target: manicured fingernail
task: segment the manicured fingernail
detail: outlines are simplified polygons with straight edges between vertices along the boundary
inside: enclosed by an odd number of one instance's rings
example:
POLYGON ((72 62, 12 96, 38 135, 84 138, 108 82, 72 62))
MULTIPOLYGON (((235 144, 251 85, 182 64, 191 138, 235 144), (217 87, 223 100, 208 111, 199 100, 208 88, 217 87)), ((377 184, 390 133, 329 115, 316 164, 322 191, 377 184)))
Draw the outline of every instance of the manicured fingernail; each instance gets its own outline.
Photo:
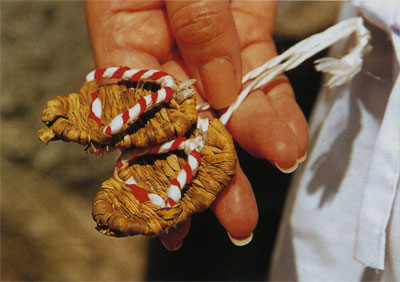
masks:
POLYGON ((163 245, 167 250, 172 251, 176 251, 180 249, 183 245, 183 241, 182 241, 177 244, 173 246, 169 246, 167 245, 162 241, 161 241, 163 245))
POLYGON ((230 233, 228 232, 227 231, 229 238, 234 245, 239 246, 244 246, 251 242, 253 237, 253 233, 251 233, 248 237, 244 238, 236 238, 232 237, 230 233))
POLYGON ((231 62, 226 58, 219 58, 211 61, 207 63, 200 68, 200 75, 206 98, 211 107, 215 109, 220 109, 225 108, 231 105, 236 101, 239 91, 241 87, 241 81, 237 79, 234 68, 231 62))

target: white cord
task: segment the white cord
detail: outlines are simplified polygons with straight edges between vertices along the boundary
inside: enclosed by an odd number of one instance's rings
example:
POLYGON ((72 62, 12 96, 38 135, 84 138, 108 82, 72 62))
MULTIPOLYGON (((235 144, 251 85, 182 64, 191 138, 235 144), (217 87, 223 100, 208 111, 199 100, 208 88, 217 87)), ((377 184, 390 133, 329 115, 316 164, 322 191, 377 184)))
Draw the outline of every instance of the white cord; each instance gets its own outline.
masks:
POLYGON ((332 45, 338 41, 354 33, 356 36, 356 45, 347 55, 340 59, 332 58, 323 58, 315 61, 316 70, 333 75, 327 83, 328 87, 334 87, 349 82, 361 69, 363 60, 362 57, 369 49, 370 32, 365 28, 361 17, 356 17, 345 20, 329 28, 322 32, 305 39, 293 46, 283 53, 273 58, 263 65, 251 71, 244 76, 242 80, 242 84, 249 82, 249 84, 242 90, 237 99, 220 118, 222 123, 226 125, 232 114, 240 105, 250 92, 263 87, 275 77, 281 73, 292 69, 322 50, 332 45))

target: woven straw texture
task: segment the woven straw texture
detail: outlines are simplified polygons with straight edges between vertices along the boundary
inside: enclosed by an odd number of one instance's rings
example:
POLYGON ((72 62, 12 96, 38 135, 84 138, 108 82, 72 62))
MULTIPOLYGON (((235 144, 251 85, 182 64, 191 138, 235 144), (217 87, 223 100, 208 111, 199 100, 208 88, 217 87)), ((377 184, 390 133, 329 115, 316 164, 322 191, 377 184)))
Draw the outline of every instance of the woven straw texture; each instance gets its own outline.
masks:
POLYGON ((37 134, 42 141, 46 144, 54 140, 60 140, 77 143, 88 146, 91 152, 98 153, 109 149, 134 147, 145 148, 167 141, 172 140, 187 133, 197 119, 197 112, 195 108, 195 100, 194 96, 185 100, 180 105, 174 99, 143 114, 135 121, 130 124, 126 124, 121 132, 115 135, 108 135, 103 132, 105 125, 109 124, 114 117, 134 106, 140 97, 151 94, 152 90, 145 87, 132 88, 122 84, 114 84, 98 86, 96 82, 87 82, 82 87, 79 94, 73 93, 66 96, 58 96, 47 103, 47 107, 42 113, 42 120, 48 128, 39 130, 37 134), (101 128, 93 119, 89 118, 90 108, 92 100, 90 93, 97 91, 102 107, 101 128))
MULTIPOLYGON (((233 142, 231 136, 219 120, 215 120, 210 124, 207 134, 207 142, 201 152, 201 160, 198 172, 193 178, 191 183, 187 184, 184 190, 182 199, 174 206, 169 208, 161 208, 151 203, 142 203, 138 201, 124 182, 131 176, 135 178, 139 186, 143 188, 149 193, 156 193, 166 200, 166 190, 170 184, 169 179, 175 178, 184 165, 186 156, 184 152, 176 150, 163 155, 147 155, 137 158, 132 163, 127 163, 120 169, 115 169, 114 176, 102 184, 102 189, 95 198, 92 213, 93 217, 97 224, 97 229, 103 234, 120 237, 139 234, 153 236, 166 232, 169 228, 187 220, 190 215, 195 212, 200 212, 208 208, 215 199, 217 195, 229 182, 235 171, 235 155, 233 142)), ((196 129, 190 137, 194 137, 198 134, 196 129)))

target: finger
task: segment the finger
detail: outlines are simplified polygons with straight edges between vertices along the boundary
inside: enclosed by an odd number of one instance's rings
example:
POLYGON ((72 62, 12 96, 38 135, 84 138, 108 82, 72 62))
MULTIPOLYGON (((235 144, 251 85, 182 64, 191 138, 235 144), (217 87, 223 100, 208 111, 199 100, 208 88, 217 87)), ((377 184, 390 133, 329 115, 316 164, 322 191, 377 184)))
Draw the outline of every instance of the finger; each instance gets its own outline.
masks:
MULTIPOLYGON (((241 107, 236 111, 228 125, 233 135, 242 146, 254 155, 266 158, 283 171, 290 172, 296 168, 299 160, 305 155, 308 139, 308 132, 306 120, 297 104, 291 87, 288 80, 282 75, 273 80, 263 89, 268 97, 262 97, 261 91, 256 91, 258 95, 251 94, 245 101, 241 107), (253 136, 253 139, 240 137, 243 133, 243 126, 246 126, 246 131, 253 136), (255 117, 262 120, 254 121, 255 117), (249 112, 254 107, 254 112, 249 112)), ((256 2, 232 1, 232 7, 233 13, 239 36, 242 50, 243 73, 244 73, 264 63, 277 54, 272 37, 274 17, 275 2, 256 2)))
MULTIPOLYGON (((237 245, 244 245, 250 242, 252 237, 252 233, 256 226, 258 219, 258 211, 255 197, 250 183, 238 164, 236 165, 236 173, 229 185, 221 192, 212 206, 213 211, 223 227, 227 230, 229 236, 233 243, 237 245)), ((177 60, 173 60, 166 63, 162 66, 163 70, 174 75, 177 78, 181 80, 187 80, 188 77, 183 68, 181 63, 177 60)), ((207 118, 212 119, 216 117, 209 111, 205 111, 200 114, 207 116, 207 118)), ((197 102, 202 103, 201 97, 199 97, 197 102)))
POLYGON ((255 196, 250 183, 238 164, 237 165, 236 174, 230 183, 221 193, 213 204, 212 209, 221 224, 227 231, 232 243, 238 246, 242 246, 248 244, 252 239, 254 230, 258 221, 258 210, 255 196))
MULTIPOLYGON (((190 79, 188 75, 185 70, 185 66, 182 61, 180 57, 174 56, 174 58, 168 61, 161 66, 164 71, 171 74, 176 78, 181 81, 184 81, 190 79)), ((215 118, 217 118, 216 117, 215 113, 209 110, 205 110, 207 111, 202 111, 198 113, 201 117, 210 119, 211 120, 215 118)), ((199 95, 197 91, 196 92, 196 103, 197 105, 201 104, 205 102, 203 98, 199 95)))
POLYGON ((286 77, 282 75, 277 78, 264 88, 264 92, 267 93, 267 97, 279 118, 287 124, 295 134, 297 143, 297 159, 301 161, 305 159, 308 142, 308 126, 304 115, 294 97, 293 90, 286 77))
POLYGON ((295 134, 287 124, 276 116, 275 112, 270 111, 271 105, 262 90, 256 90, 248 98, 244 100, 239 108, 235 111, 227 125, 227 126, 237 142, 248 152, 254 156, 264 158, 268 160, 274 165, 282 170, 287 171, 294 167, 297 162, 297 142, 295 134))
POLYGON ((184 239, 187 235, 189 231, 190 227, 190 216, 188 219, 180 224, 175 228, 170 228, 167 233, 163 234, 160 235, 160 239, 166 249, 173 251, 180 249, 182 247, 184 239))
POLYGON ((231 7, 240 43, 242 60, 243 74, 245 74, 254 68, 265 63, 267 59, 271 58, 276 55, 276 49, 272 37, 275 20, 276 8, 277 4, 276 1, 239 1, 235 0, 231 2, 231 7), (259 59, 264 59, 264 61, 260 61, 259 59), (256 54, 259 56, 254 56, 256 54))
POLYGON ((113 0, 111 1, 86 1, 85 9, 87 25, 94 55, 95 61, 97 67, 119 66, 128 66, 142 69, 159 67, 159 62, 165 60, 168 56, 173 43, 173 39, 169 30, 162 1, 123 1, 113 0))
POLYGON ((171 26, 172 31, 190 76, 198 80, 196 87, 213 108, 218 109, 224 108, 232 104, 236 99, 241 86, 241 79, 242 75, 241 70, 240 47, 236 30, 228 1, 167 1, 166 4, 167 11, 171 26))

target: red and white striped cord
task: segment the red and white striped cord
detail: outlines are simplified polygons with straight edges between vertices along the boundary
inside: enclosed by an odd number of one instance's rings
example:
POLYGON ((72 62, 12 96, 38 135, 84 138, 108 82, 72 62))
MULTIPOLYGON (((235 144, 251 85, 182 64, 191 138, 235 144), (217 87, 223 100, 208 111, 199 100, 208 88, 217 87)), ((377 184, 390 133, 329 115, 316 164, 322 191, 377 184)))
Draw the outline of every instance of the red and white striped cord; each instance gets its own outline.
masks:
POLYGON ((191 182, 198 169, 201 159, 200 153, 204 145, 208 128, 208 119, 204 119, 198 118, 198 128, 200 135, 195 138, 189 139, 182 137, 164 143, 145 150, 140 149, 128 150, 123 153, 118 160, 116 167, 119 169, 127 162, 139 156, 147 154, 160 154, 175 150, 184 150, 187 155, 187 161, 183 168, 178 174, 176 178, 170 180, 170 185, 167 190, 167 198, 166 203, 159 195, 152 193, 147 193, 146 190, 138 186, 134 178, 132 176, 124 182, 131 190, 135 197, 137 199, 141 202, 150 202, 162 208, 167 207, 171 207, 178 203, 182 196, 182 189, 191 182))
POLYGON ((132 175, 130 178, 125 181, 125 183, 131 191, 135 198, 141 202, 150 202, 156 205, 161 207, 165 207, 165 203, 163 199, 158 195, 154 193, 149 193, 144 189, 138 186, 132 175))
POLYGON ((167 190, 167 203, 165 203, 161 196, 155 193, 147 193, 147 191, 139 186, 137 184, 135 180, 132 176, 125 181, 125 183, 137 200, 141 202, 150 202, 162 208, 166 207, 171 207, 177 204, 182 196, 182 190, 186 184, 189 184, 194 176, 198 169, 201 158, 200 154, 197 150, 193 150, 188 156, 187 161, 182 170, 178 174, 176 178, 170 180, 170 185, 167 190))
POLYGON ((184 137, 179 137, 176 139, 171 141, 165 142, 159 145, 155 146, 151 148, 141 149, 129 149, 123 152, 118 160, 116 164, 117 168, 121 168, 124 164, 132 160, 137 157, 147 154, 160 154, 164 153, 178 149, 180 150, 184 150, 187 139, 184 137))
MULTIPOLYGON (((156 70, 133 70, 127 67, 111 67, 106 69, 98 69, 91 72, 86 76, 86 81, 99 81, 104 78, 110 78, 134 81, 134 82, 148 79, 160 85, 161 89, 149 95, 144 96, 139 99, 136 105, 123 113, 116 116, 104 129, 104 133, 111 135, 119 133, 125 124, 132 122, 138 118, 143 113, 162 103, 166 103, 170 101, 172 97, 176 98, 178 103, 187 98, 195 92, 189 88, 194 82, 194 80, 189 80, 176 85, 174 78, 170 75, 164 72, 156 70)), ((101 126, 102 105, 100 100, 98 97, 98 93, 97 91, 91 94, 92 100, 90 107, 89 117, 96 121, 99 127, 101 126)))
POLYGON ((98 97, 98 91, 96 91, 92 93, 91 94, 92 101, 90 107, 89 118, 93 119, 98 125, 100 128, 102 124, 101 120, 102 108, 102 107, 100 99, 98 97))
POLYGON ((178 203, 182 196, 182 190, 186 184, 190 183, 199 166, 201 159, 200 153, 196 150, 192 150, 188 155, 187 162, 184 166, 182 170, 178 173, 177 177, 169 181, 172 184, 168 187, 167 192, 168 199, 167 200, 167 207, 172 207, 178 203))
POLYGON ((143 113, 149 110, 155 106, 157 106, 162 103, 166 103, 170 101, 173 95, 173 91, 170 87, 162 88, 156 92, 154 92, 150 95, 143 96, 138 100, 137 104, 128 110, 123 113, 118 115, 111 121, 109 125, 105 126, 104 133, 111 135, 119 133, 122 129, 124 125, 134 121, 143 113))

